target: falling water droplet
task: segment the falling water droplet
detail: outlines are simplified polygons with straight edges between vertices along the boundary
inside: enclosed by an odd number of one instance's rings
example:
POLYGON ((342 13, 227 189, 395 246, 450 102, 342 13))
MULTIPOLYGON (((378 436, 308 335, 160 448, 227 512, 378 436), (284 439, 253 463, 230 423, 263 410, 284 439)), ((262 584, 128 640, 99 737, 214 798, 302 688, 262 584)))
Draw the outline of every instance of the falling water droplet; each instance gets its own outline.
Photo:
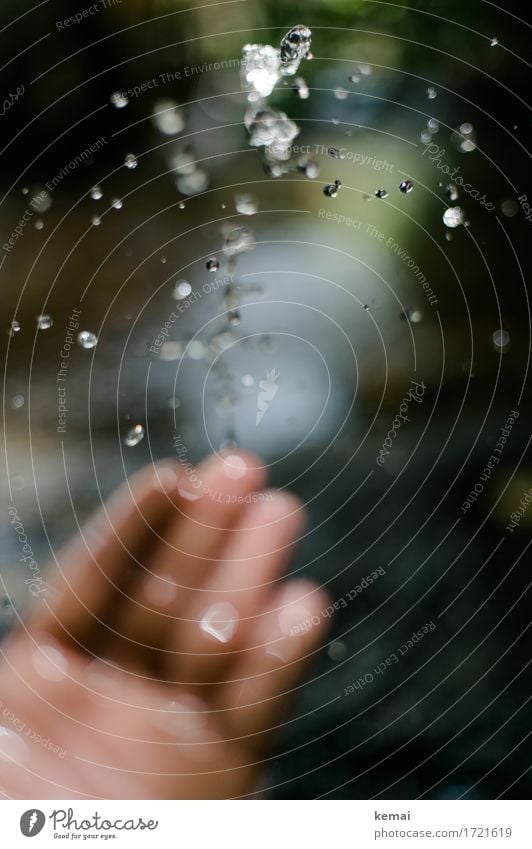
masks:
POLYGON ((228 323, 232 326, 239 326, 241 323, 241 316, 238 310, 230 310, 227 314, 228 323))
POLYGON ((34 225, 36 230, 42 230, 44 227, 44 221, 41 219, 37 219, 34 225))
POLYGON ((216 258, 212 257, 206 263, 206 267, 207 271, 213 273, 218 271, 220 266, 219 262, 216 258))
POLYGON ((294 88, 298 96, 301 100, 305 100, 309 98, 310 94, 309 88, 306 82, 303 77, 297 77, 294 81, 294 88))
POLYGON ((330 147, 327 152, 329 156, 333 157, 332 158, 340 160, 345 159, 346 154, 345 151, 338 149, 340 148, 330 147))
POLYGON ((492 336, 492 340, 494 348, 498 351, 502 352, 506 351, 509 347, 511 339, 510 335, 505 329, 501 329, 494 332, 492 336))
POLYGON ((495 47, 499 45, 499 41, 497 37, 493 37, 490 42, 490 45, 491 47, 495 47))
POLYGON ((451 135, 451 142, 458 151, 462 153, 467 153, 472 152, 477 149, 476 133, 472 124, 468 122, 463 122, 458 129, 455 129, 451 135))
POLYGON ((123 108, 128 105, 129 101, 127 96, 123 93, 117 91, 112 94, 110 98, 110 102, 115 108, 119 109, 123 108))
POLYGON ((256 241, 252 231, 245 227, 232 228, 225 236, 224 245, 224 251, 227 256, 235 256, 245 252, 254 250, 256 246, 256 241))
POLYGON ((168 399, 167 404, 170 409, 174 410, 178 409, 181 405, 181 401, 180 401, 179 397, 175 396, 172 396, 168 399))
POLYGON ((77 340, 81 347, 85 349, 91 349, 95 347, 98 341, 97 336, 93 332, 89 331, 82 331, 77 335, 77 340))
POLYGON ((101 218, 98 216, 92 216, 91 220, 91 224, 96 227, 101 225, 101 218))
POLYGON ((413 185, 411 181, 407 180, 406 181, 402 181, 399 186, 399 189, 402 193, 407 194, 413 191, 413 185))
POLYGON ((111 206, 116 210, 121 210, 123 207, 123 202, 121 199, 115 198, 111 200, 111 206))
POLYGON ((400 318, 407 321, 410 323, 420 323, 423 319, 423 314, 419 309, 415 308, 408 308, 401 314, 400 318))
POLYGON ((437 91, 435 87, 430 85, 427 89, 427 96, 429 100, 434 100, 437 96, 437 91))
POLYGON ((464 220, 464 213, 462 208, 458 206, 447 208, 443 214, 443 221, 445 225, 449 228, 453 229, 463 224, 464 220))
POLYGON ((453 184, 448 184, 445 188, 445 196, 449 201, 453 202, 457 201, 459 197, 459 193, 457 187, 453 184))
POLYGON ((430 133, 433 134, 439 132, 440 126, 439 122, 434 118, 430 118, 427 123, 427 127, 430 133))
POLYGON ((154 101, 152 119, 154 125, 159 131, 165 135, 175 135, 181 132, 185 126, 185 122, 182 111, 178 104, 173 100, 169 98, 165 98, 154 101))
POLYGON ((258 209, 257 200, 248 194, 240 194, 235 197, 235 208, 240 214, 247 215, 254 215, 258 209))
POLYGON ((205 345, 199 340, 192 340, 188 345, 186 350, 186 354, 190 359, 195 360, 201 360, 205 357, 206 351, 205 345))
POLYGON ((303 25, 297 25, 290 29, 282 39, 280 45, 281 73, 288 75, 296 73, 301 61, 306 58, 310 58, 310 52, 312 37, 312 33, 310 29, 303 25))
POLYGON ((25 400, 24 395, 18 394, 11 397, 10 402, 10 407, 13 409, 19 409, 24 406, 25 400))
POLYGON ((340 189, 342 185, 340 180, 335 180, 335 183, 328 184, 324 187, 323 192, 326 197, 336 198, 340 189))
POLYGON ((100 200, 103 196, 103 192, 100 186, 94 186, 91 190, 90 195, 93 200, 100 200))
POLYGON ((141 424, 137 424, 128 431, 124 438, 124 444, 128 447, 133 447, 139 444, 143 440, 145 435, 145 429, 141 424))
POLYGON ((42 330, 46 330, 51 328, 53 324, 53 320, 51 316, 47 314, 44 314, 37 316, 36 321, 37 325, 37 329, 42 330))
POLYGON ((186 208, 186 204, 184 202, 180 202, 178 205, 178 207, 180 210, 184 210, 186 208))
POLYGON ((361 74, 357 72, 354 72, 349 75, 349 82, 355 84, 359 83, 361 78, 361 74))
POLYGON ((241 378, 241 382, 242 386, 246 388, 250 388, 253 387, 255 382, 254 377, 250 374, 244 374, 241 378))
POLYGON ((179 280, 176 284, 173 291, 173 298, 177 300, 184 300, 191 294, 192 290, 191 284, 184 280, 179 280))
POLYGON ((380 199, 384 199, 388 197, 388 193, 386 189, 382 188, 376 189, 375 196, 380 199))
POLYGON ((336 662, 342 660, 346 657, 347 653, 347 647, 344 641, 333 641, 329 646, 327 652, 328 656, 331 660, 336 662))
POLYGON ((124 160, 124 164, 127 169, 132 170, 136 169, 138 165, 138 161, 135 155, 131 153, 126 155, 124 160))
POLYGON ((8 332, 8 333, 11 337, 20 332, 21 328, 21 324, 16 320, 13 320, 10 325, 8 332))
POLYGON ((334 89, 334 97, 338 100, 343 100, 347 99, 349 93, 348 92, 345 88, 341 87, 338 87, 334 89))

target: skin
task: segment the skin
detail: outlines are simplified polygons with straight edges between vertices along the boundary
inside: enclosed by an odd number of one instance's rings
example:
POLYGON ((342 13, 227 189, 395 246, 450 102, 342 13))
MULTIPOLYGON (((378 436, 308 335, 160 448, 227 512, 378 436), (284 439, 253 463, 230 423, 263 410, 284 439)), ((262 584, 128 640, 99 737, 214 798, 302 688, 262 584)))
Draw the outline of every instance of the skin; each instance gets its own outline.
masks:
POLYGON ((228 456, 211 457, 198 467, 195 480, 171 461, 147 468, 125 483, 51 566, 52 584, 31 613, 0 647, 0 789, 5 797, 24 799, 82 798, 157 799, 253 797, 277 730, 286 720, 289 701, 307 665, 323 640, 325 625, 321 614, 329 598, 309 580, 279 581, 304 526, 304 506, 291 494, 265 491, 265 473, 258 457, 234 451, 228 456), (315 616, 320 624, 297 628, 315 616))

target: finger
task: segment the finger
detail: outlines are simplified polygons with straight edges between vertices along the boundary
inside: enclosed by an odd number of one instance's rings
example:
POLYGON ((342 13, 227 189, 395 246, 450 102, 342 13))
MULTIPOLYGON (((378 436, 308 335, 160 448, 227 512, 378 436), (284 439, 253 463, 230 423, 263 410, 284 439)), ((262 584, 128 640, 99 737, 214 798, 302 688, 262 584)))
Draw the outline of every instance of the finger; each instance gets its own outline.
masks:
POLYGON ((215 702, 224 712, 229 729, 252 748, 262 748, 269 742, 270 732, 279 727, 286 715, 287 706, 297 689, 297 685, 307 664, 312 661, 314 653, 323 640, 327 627, 323 613, 328 603, 328 595, 310 581, 288 581, 266 604, 264 613, 258 618, 248 640, 249 649, 230 670, 231 679, 221 686, 215 702), (258 735, 253 741, 249 735, 258 735))
POLYGON ((149 561, 145 561, 145 572, 122 610, 115 630, 123 637, 120 648, 121 655, 129 653, 139 645, 159 649, 161 663, 164 659, 164 653, 173 651, 166 643, 175 626, 176 618, 183 615, 195 592, 202 584, 239 516, 254 492, 264 486, 265 472, 261 461, 253 455, 241 452, 227 456, 210 456, 184 484, 195 497, 184 501, 181 509, 167 527, 165 537, 155 548, 149 561))
POLYGON ((130 573, 132 568, 138 568, 144 550, 156 539, 159 531, 171 513, 178 498, 179 473, 177 465, 170 461, 144 469, 123 484, 89 521, 74 540, 59 553, 50 569, 52 575, 49 589, 40 597, 40 608, 33 613, 28 625, 31 630, 50 631, 62 638, 84 643, 91 631, 102 624, 102 618, 119 594, 119 584, 125 573, 130 573))
POLYGON ((195 595, 185 617, 178 623, 174 633, 174 644, 179 657, 181 681, 191 683, 199 682, 208 683, 218 681, 223 673, 223 669, 246 644, 247 635, 273 584, 284 570, 304 521, 303 506, 294 496, 284 493, 264 492, 262 501, 251 506, 245 511, 223 551, 216 566, 208 576, 200 592, 195 595))

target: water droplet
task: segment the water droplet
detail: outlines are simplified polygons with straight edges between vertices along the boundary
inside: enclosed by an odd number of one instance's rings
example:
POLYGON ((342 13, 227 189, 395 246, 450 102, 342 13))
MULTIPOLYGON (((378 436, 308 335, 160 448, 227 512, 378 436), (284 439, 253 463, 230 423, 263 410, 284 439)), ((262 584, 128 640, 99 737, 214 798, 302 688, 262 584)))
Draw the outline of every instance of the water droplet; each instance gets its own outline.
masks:
POLYGON ((346 657, 347 653, 347 647, 344 641, 334 641, 329 645, 327 653, 330 659, 334 661, 338 661, 342 660, 346 657))
POLYGON ((90 190, 90 195, 91 199, 96 200, 100 200, 103 196, 103 192, 100 186, 95 186, 90 190))
POLYGON ((431 140, 432 140, 432 136, 429 130, 425 130, 421 132, 420 137, 421 142, 425 144, 430 144, 431 140))
POLYGON ((448 184, 445 188, 445 195, 448 200, 454 203, 459 197, 459 193, 457 187, 453 184, 448 184))
POLYGON ((15 610, 15 607, 12 601, 7 597, 3 597, 0 602, 0 610, 1 614, 5 616, 9 616, 13 614, 15 610))
POLYGON ((130 153, 126 155, 124 160, 124 164, 127 169, 132 170, 136 169, 138 165, 137 157, 134 154, 130 153))
POLYGON ((279 78, 281 59, 279 50, 270 45, 246 44, 243 49, 241 68, 241 80, 243 89, 249 92, 248 98, 252 100, 268 97, 272 92, 279 78))
POLYGON ((241 323, 241 316, 238 310, 230 310, 227 314, 228 323, 232 326, 239 326, 241 323))
POLYGON ((175 135, 181 132, 185 128, 185 123, 183 113, 181 109, 175 101, 169 98, 165 98, 154 101, 153 109, 152 120, 155 127, 162 133, 166 135, 175 135))
POLYGON ((349 93, 345 88, 341 87, 338 87, 334 89, 334 97, 338 100, 343 100, 347 99, 349 93))
POLYGON ((400 318, 407 321, 410 323, 420 323, 423 319, 423 314, 419 309, 415 308, 408 308, 401 314, 400 318))
POLYGON ((494 348, 499 351, 502 352, 508 349, 511 340, 510 335, 506 330, 501 329, 494 332, 492 336, 492 340, 494 348))
POLYGON ((41 219, 37 219, 34 225, 36 230, 42 230, 44 227, 44 221, 41 219))
POLYGON ((245 215, 254 215, 258 209, 257 200, 248 194, 240 194, 235 196, 235 207, 238 213, 245 215))
POLYGON ((191 284, 184 280, 179 280, 176 284, 173 291, 173 298, 177 300, 184 300, 191 294, 192 290, 191 284))
POLYGON ((225 236, 224 245, 224 251, 227 256, 235 256, 245 252, 252 251, 256 246, 256 241, 252 231, 245 227, 232 228, 225 236))
POLYGON ((365 63, 359 63, 358 68, 360 73, 365 76, 369 76, 372 75, 373 71, 372 67, 369 64, 365 63))
POLYGON ((77 341, 83 349, 91 349, 95 347, 98 341, 98 337, 93 332, 84 330, 80 332, 77 337, 77 341))
POLYGON ((499 45, 499 41, 497 37, 493 37, 490 42, 490 45, 491 47, 495 47, 499 45))
POLYGON ((388 193, 386 189, 382 188, 376 189, 375 196, 380 199, 384 199, 388 197, 388 193))
POLYGON ((458 206, 447 208, 443 214, 443 221, 445 225, 449 228, 453 229, 463 224, 464 220, 464 213, 462 208, 458 206))
POLYGON ((27 187, 23 187, 22 189, 22 193, 23 195, 27 195, 29 192, 29 188, 27 187))
POLYGON ((400 191, 405 194, 411 193, 413 189, 413 185, 411 181, 407 180, 406 181, 402 181, 399 186, 400 191))
POLYGON ((128 105, 129 101, 127 96, 123 93, 117 91, 112 94, 110 98, 110 102, 115 108, 119 109, 123 108, 128 105))
POLYGON ((323 192, 326 197, 336 198, 340 189, 342 185, 340 180, 335 180, 335 183, 328 184, 324 187, 323 192))
POLYGON ((340 160, 345 159, 346 154, 345 151, 339 149, 339 148, 332 147, 327 150, 328 155, 335 159, 336 159, 340 160))
POLYGON ((205 356, 206 352, 205 345, 199 340, 191 340, 187 347, 186 353, 189 358, 193 360, 202 360, 205 356))
POLYGON ((172 362, 182 358, 185 350, 185 346, 183 342, 176 340, 167 340, 159 347, 158 359, 164 362, 172 362))
POLYGON ((36 320, 37 324, 37 329, 42 330, 46 330, 51 328, 53 324, 53 320, 51 316, 47 314, 44 314, 37 316, 36 320))
POLYGON ((355 84, 359 83, 361 78, 361 74, 358 72, 354 72, 349 75, 349 82, 355 84))
POLYGON ((180 202, 178 205, 178 207, 180 210, 184 210, 186 208, 186 204, 184 202, 180 202))
POLYGON ((219 262, 216 258, 212 257, 206 263, 206 268, 209 272, 213 273, 218 271, 220 267, 220 263, 219 262))
POLYGON ((181 194, 188 196, 200 193, 206 190, 209 184, 209 175, 204 171, 198 168, 192 173, 182 175, 177 178, 176 183, 178 189, 181 194))
POLYGON ((333 125, 338 126, 340 123, 340 118, 337 116, 333 116, 331 120, 333 125))
POLYGON ((453 234, 449 232, 446 232, 445 235, 445 239, 448 241, 452 241, 453 239, 453 234))
POLYGON ((50 193, 43 189, 35 190, 35 192, 29 205, 37 212, 42 214, 49 210, 52 204, 52 197, 50 193))
POLYGON ((282 39, 280 45, 281 73, 289 75, 296 73, 301 61, 306 58, 310 58, 310 52, 312 36, 311 30, 307 27, 303 25, 297 25, 290 29, 282 39))
POLYGON ((123 202, 121 199, 115 198, 111 200, 111 206, 116 210, 121 210, 123 207, 123 202))
POLYGON ((176 396, 172 396, 168 399, 167 404, 170 409, 174 410, 178 409, 181 405, 181 403, 180 399, 176 396))
POLYGON ((93 216, 91 219, 91 224, 96 227, 96 226, 100 226, 101 222, 101 218, 98 216, 93 216))
POLYGON ((11 397, 10 402, 9 401, 11 409, 19 409, 24 406, 25 400, 23 395, 18 394, 11 397))
POLYGON ((504 216, 510 218, 514 217, 519 212, 519 207, 517 203, 512 199, 507 199, 501 203, 501 211, 504 216))
POLYGON ((429 100, 434 100, 437 96, 437 91, 435 87, 430 85, 427 89, 427 96, 429 100))
POLYGON ((320 171, 319 166, 317 162, 314 158, 307 156, 301 156, 297 161, 297 169, 310 179, 316 179, 319 175, 320 171))
POLYGON ((137 424, 128 431, 124 438, 124 444, 128 447, 133 447, 139 444, 143 440, 145 435, 145 429, 141 424, 137 424))
POLYGON ((301 100, 305 100, 309 98, 310 94, 309 88, 305 80, 301 77, 297 77, 294 81, 294 88, 298 96, 301 100))
POLYGON ((13 320, 10 325, 9 330, 8 328, 8 333, 11 337, 20 332, 21 328, 21 324, 16 320, 13 320))
POLYGON ((464 121, 459 128, 454 130, 451 136, 451 142, 458 151, 462 153, 469 153, 477 149, 476 133, 472 124, 464 121))
POLYGON ((241 382, 242 386, 246 388, 250 388, 254 386, 255 381, 253 376, 250 374, 246 374, 241 377, 241 382))
POLYGON ((433 134, 439 132, 440 126, 439 122, 434 118, 430 118, 427 123, 427 127, 430 133, 433 134))

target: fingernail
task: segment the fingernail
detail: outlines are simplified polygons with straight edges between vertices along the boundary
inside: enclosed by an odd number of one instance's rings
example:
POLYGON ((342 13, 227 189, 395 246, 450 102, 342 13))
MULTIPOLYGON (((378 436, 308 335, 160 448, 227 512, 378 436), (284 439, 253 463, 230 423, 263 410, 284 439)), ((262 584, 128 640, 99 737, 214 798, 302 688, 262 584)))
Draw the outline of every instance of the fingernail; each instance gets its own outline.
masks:
POLYGON ((210 606, 204 614, 200 622, 200 629, 211 636, 219 642, 223 643, 227 643, 232 639, 236 632, 238 625, 238 612, 234 606, 228 603, 217 603, 210 606))
POLYGON ((32 661, 34 669, 43 679, 56 682, 62 680, 66 677, 68 669, 68 662, 66 657, 59 647, 51 644, 43 644, 36 648, 32 655, 32 661))

